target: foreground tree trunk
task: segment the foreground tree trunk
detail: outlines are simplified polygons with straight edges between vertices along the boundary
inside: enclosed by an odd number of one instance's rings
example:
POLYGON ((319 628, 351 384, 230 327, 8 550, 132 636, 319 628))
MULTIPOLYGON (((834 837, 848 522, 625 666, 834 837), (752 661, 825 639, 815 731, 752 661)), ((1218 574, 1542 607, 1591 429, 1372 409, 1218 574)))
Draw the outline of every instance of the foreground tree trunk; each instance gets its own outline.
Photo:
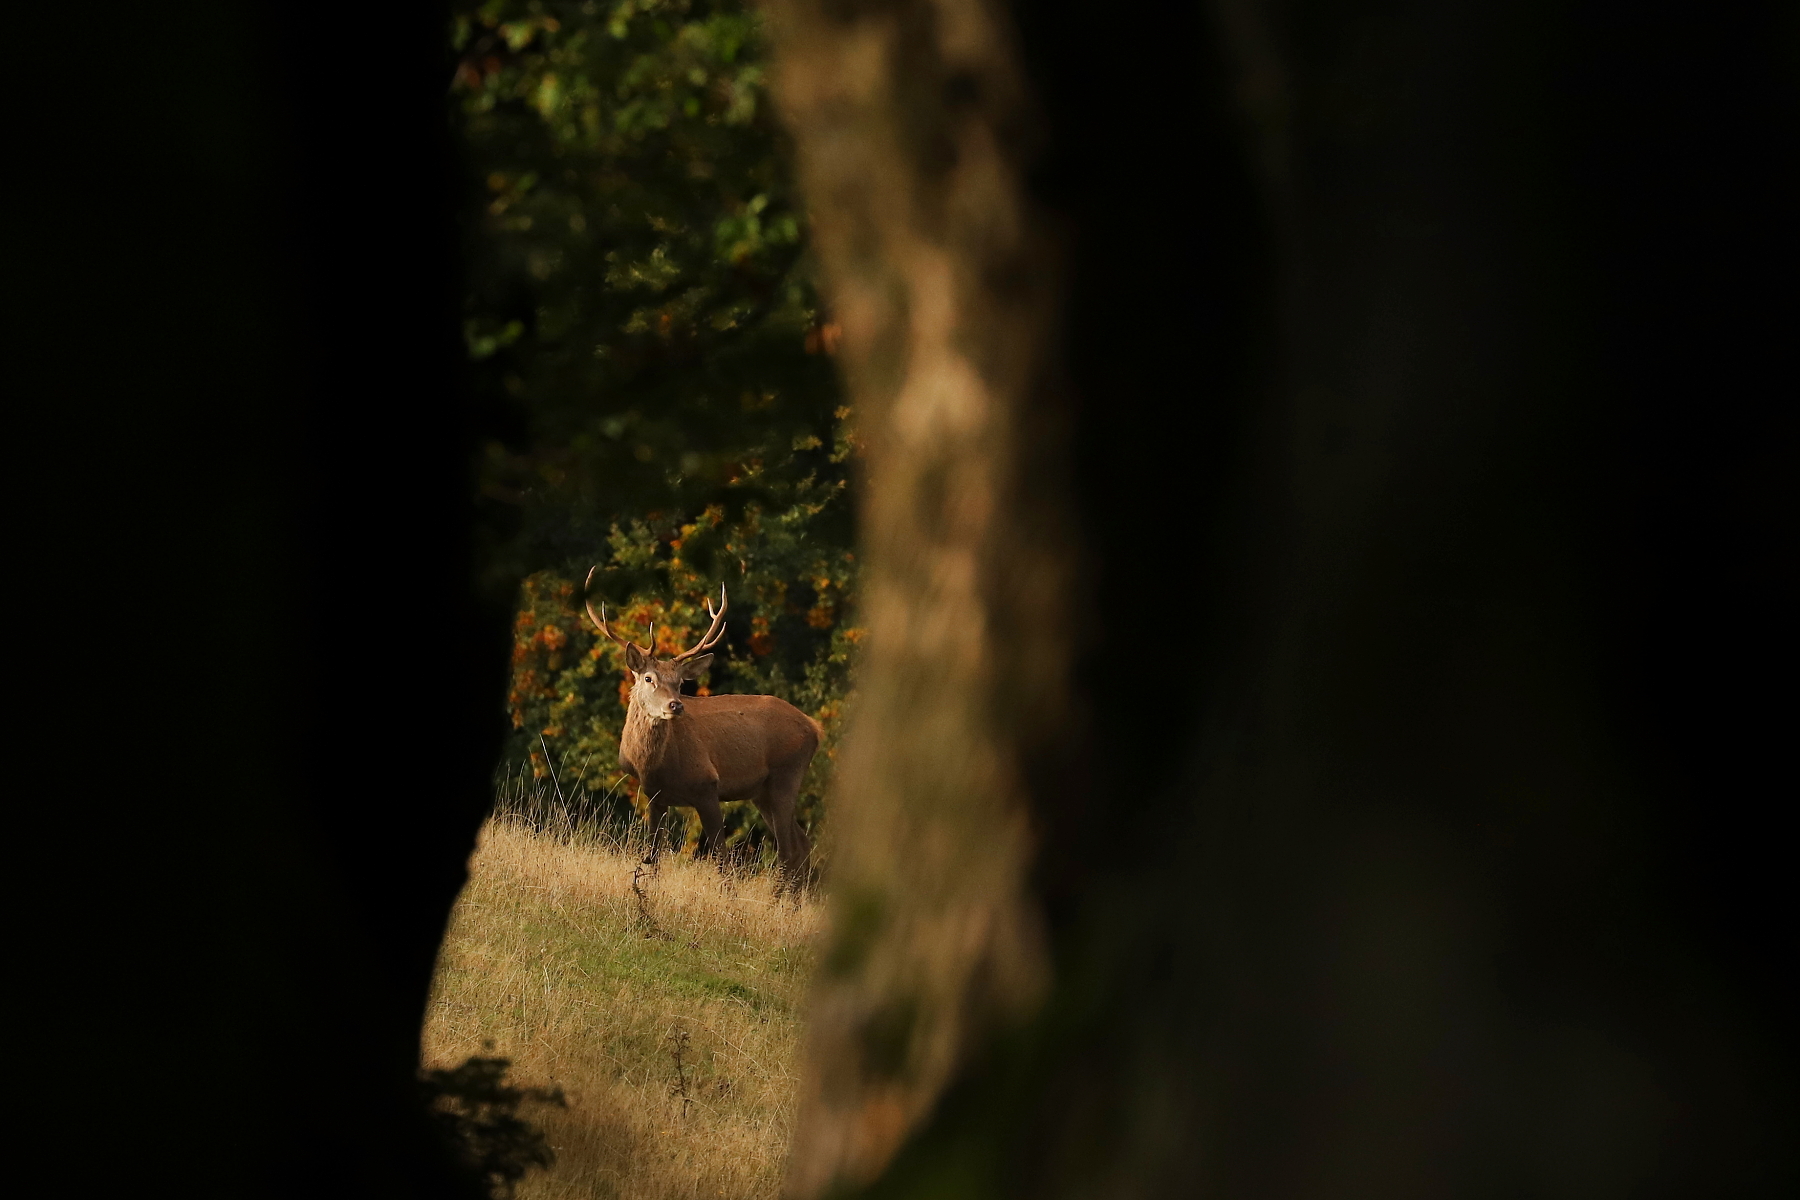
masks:
POLYGON ((1777 87, 1774 16, 1751 9, 1677 24, 1600 7, 1271 5, 1249 0, 1135 11, 1129 32, 1069 5, 778 0, 779 94, 794 134, 868 458, 865 505, 867 660, 833 816, 834 931, 818 983, 791 1188, 798 1197, 865 1187, 870 1195, 1778 1195, 1793 1184, 1778 991, 1756 940, 1779 864, 1753 793, 1777 743, 1747 668, 1775 627, 1768 422, 1773 328, 1755 303, 1783 205, 1766 155, 1792 110, 1777 87))
POLYGON ((1053 337, 1061 270, 1055 239, 1023 190, 1022 153, 1032 117, 1005 29, 980 5, 886 9, 845 27, 798 10, 777 10, 787 38, 780 94, 796 125, 819 253, 827 264, 867 465, 862 620, 877 633, 865 653, 855 735, 839 757, 844 794, 856 797, 833 814, 833 879, 842 918, 821 970, 795 1180, 810 1195, 840 1178, 866 1182, 928 1110, 977 1043, 1040 997, 1045 969, 1041 919, 1026 878, 1034 854, 1028 809, 1034 771, 1067 761, 1079 735, 1068 684, 1081 591, 1068 491, 1068 407, 1056 384, 1053 337))

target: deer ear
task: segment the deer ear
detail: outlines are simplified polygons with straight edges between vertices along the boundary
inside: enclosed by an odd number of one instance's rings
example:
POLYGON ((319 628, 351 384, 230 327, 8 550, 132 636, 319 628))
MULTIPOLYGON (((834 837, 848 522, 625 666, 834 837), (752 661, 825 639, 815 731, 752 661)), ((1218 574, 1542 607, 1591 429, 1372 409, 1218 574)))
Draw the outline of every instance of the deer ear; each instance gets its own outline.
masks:
POLYGON ((682 663, 682 679, 691 680, 699 678, 713 662, 714 654, 708 653, 682 663))
POLYGON ((650 664, 650 655, 632 643, 627 643, 625 650, 625 656, 628 669, 634 674, 642 671, 650 664))

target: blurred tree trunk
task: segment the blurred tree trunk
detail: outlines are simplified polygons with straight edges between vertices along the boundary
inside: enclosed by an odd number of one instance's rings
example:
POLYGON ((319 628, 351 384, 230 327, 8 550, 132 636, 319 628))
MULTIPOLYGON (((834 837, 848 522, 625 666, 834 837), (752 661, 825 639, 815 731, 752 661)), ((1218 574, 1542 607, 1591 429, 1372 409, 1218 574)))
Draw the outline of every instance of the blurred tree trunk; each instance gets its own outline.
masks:
POLYGON ((1115 22, 1073 5, 777 0, 780 82, 865 443, 868 656, 833 815, 834 929, 818 984, 791 1189, 883 1195, 1777 1195, 1794 1184, 1782 994, 1759 941, 1781 863, 1755 794, 1779 743, 1753 668, 1777 626, 1771 401, 1777 328, 1762 303, 1786 200, 1770 155, 1792 132, 1773 10, 1746 7, 1678 21, 1596 5, 1152 5, 1115 22))
POLYGON ((802 10, 777 10, 787 38, 779 93, 795 122, 817 249, 826 264, 866 467, 861 619, 875 632, 864 653, 854 735, 839 756, 843 793, 857 798, 832 816, 832 874, 841 918, 812 1013, 813 1046, 795 1178, 809 1195, 842 1174, 862 1180, 890 1156, 986 1032, 1038 998, 1044 969, 1041 929, 1025 876, 1034 853, 1026 808, 1034 771, 1067 759, 1076 728, 1069 688, 1078 575, 1067 488, 1067 412, 1051 344, 1061 270, 1055 239, 1023 191, 1022 156, 1033 124, 1006 32, 981 5, 886 8, 843 27, 802 10))

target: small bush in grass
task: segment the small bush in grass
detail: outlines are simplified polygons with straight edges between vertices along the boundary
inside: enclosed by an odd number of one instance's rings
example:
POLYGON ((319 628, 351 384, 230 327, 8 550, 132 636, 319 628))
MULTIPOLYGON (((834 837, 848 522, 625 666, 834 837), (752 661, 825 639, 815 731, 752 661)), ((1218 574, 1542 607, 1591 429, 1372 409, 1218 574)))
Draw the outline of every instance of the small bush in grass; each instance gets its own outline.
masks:
POLYGON ((520 1088, 507 1085, 505 1078, 510 1064, 508 1059, 475 1056, 456 1068, 428 1070, 421 1073, 421 1090, 433 1122, 452 1154, 463 1166, 485 1182, 491 1195, 512 1197, 518 1183, 532 1167, 549 1168, 556 1159, 541 1130, 519 1116, 517 1110, 522 1101, 566 1106, 561 1089, 520 1088))

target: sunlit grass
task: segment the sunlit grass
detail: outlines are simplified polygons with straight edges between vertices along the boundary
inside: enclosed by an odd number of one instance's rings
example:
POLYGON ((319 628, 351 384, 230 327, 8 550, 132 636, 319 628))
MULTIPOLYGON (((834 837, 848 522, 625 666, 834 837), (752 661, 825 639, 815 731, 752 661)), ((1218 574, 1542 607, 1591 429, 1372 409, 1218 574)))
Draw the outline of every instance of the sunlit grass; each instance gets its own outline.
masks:
POLYGON ((486 825, 441 956, 422 1046, 426 1067, 453 1066, 476 1054, 511 1059, 510 1083, 563 1089, 568 1107, 532 1106, 520 1113, 544 1130, 558 1161, 550 1171, 533 1171, 518 1189, 522 1197, 774 1197, 778 1194, 794 1109, 799 1013, 820 916, 816 902, 777 896, 772 872, 722 874, 714 864, 665 854, 657 871, 639 878, 643 902, 632 891, 642 846, 598 836, 551 837, 501 818, 486 825), (678 1081, 674 1050, 684 1031, 685 1093, 678 1081))

